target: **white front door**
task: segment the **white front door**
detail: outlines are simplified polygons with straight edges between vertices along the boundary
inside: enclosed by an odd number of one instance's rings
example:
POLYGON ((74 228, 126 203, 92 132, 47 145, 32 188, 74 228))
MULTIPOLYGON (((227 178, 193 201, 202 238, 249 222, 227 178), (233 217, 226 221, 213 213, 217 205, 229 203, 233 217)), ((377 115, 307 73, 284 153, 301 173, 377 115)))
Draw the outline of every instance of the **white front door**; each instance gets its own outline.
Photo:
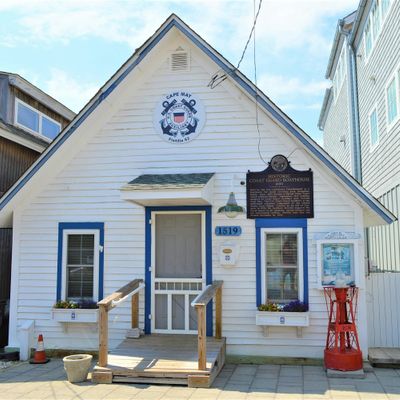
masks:
POLYGON ((204 212, 193 212, 153 212, 152 217, 152 327, 152 332, 159 333, 197 333, 197 320, 196 311, 189 305, 202 290, 205 284, 205 267, 204 212))

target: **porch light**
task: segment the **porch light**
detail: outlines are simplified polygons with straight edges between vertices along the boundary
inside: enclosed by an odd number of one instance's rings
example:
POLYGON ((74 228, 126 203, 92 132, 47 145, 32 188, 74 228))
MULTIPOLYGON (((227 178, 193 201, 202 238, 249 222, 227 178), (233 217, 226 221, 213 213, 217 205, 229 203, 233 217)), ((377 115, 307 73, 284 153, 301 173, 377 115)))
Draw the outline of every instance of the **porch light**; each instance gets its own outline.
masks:
POLYGON ((235 196, 234 192, 230 192, 228 200, 225 206, 223 206, 218 209, 218 213, 223 213, 229 218, 234 218, 240 213, 244 213, 245 211, 244 207, 238 205, 235 196))

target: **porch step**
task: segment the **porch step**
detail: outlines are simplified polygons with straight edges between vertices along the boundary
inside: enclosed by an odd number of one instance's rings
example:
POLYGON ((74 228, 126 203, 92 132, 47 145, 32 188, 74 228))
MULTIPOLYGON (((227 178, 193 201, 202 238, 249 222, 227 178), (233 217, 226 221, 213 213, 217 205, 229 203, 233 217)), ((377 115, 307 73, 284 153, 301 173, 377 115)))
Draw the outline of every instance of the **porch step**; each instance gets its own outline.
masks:
POLYGON ((220 339, 208 338, 206 346, 207 360, 205 370, 198 370, 198 359, 197 336, 189 335, 146 335, 138 339, 126 339, 115 349, 109 353, 107 367, 96 366, 92 374, 92 381, 96 383, 124 382, 129 383, 152 383, 178 385, 186 385, 192 387, 209 387, 224 365, 226 348, 225 338, 220 339))
POLYGON ((393 348, 377 347, 375 348, 369 348, 369 360, 372 366, 377 367, 393 367, 400 368, 400 348, 393 348))
POLYGON ((187 378, 176 378, 154 377, 139 377, 129 376, 117 375, 113 375, 112 382, 129 383, 135 383, 154 384, 177 385, 187 385, 187 378))

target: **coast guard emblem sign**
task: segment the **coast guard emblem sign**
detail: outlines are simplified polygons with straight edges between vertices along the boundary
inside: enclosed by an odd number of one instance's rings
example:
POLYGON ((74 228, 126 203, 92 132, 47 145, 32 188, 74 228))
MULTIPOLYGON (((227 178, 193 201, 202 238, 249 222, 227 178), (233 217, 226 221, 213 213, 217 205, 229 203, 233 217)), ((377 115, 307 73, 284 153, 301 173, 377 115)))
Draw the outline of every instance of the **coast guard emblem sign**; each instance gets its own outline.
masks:
POLYGON ((156 107, 154 115, 154 126, 156 130, 165 141, 172 143, 185 143, 190 141, 197 137, 204 125, 205 121, 205 113, 201 102, 198 97, 186 91, 175 91, 164 96, 156 107))

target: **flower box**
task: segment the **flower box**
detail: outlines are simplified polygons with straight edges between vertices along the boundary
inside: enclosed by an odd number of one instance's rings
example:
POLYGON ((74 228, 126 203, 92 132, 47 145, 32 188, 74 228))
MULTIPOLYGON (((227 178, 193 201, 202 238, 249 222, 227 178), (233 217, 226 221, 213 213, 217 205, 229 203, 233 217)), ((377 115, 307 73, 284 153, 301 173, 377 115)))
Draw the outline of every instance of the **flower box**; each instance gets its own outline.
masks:
POLYGON ((52 308, 52 319, 58 322, 65 323, 98 323, 98 309, 70 309, 52 308))
POLYGON ((267 337, 268 333, 268 327, 272 326, 293 327, 297 327, 297 335, 301 337, 302 333, 301 328, 309 326, 309 311, 303 312, 291 312, 269 311, 256 311, 256 325, 264 327, 264 333, 267 337))

